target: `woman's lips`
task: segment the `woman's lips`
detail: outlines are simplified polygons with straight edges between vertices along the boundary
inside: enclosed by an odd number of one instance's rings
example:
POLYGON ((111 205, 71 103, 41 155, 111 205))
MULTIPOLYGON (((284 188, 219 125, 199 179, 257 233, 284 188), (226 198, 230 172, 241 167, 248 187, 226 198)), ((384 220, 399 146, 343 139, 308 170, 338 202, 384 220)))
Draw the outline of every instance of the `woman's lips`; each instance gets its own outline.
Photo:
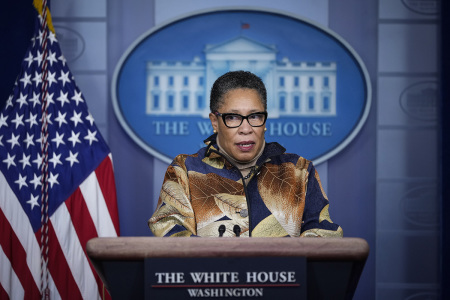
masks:
POLYGON ((255 144, 255 142, 251 141, 245 141, 237 143, 236 144, 236 145, 241 151, 246 152, 250 151, 254 148, 255 144))

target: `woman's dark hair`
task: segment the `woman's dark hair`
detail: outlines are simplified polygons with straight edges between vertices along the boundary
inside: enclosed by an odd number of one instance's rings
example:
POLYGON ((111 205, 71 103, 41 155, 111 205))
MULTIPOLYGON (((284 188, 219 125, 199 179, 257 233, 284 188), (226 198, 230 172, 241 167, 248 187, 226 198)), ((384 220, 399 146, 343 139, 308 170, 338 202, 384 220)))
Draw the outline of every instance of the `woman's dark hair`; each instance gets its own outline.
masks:
POLYGON ((232 90, 241 88, 246 89, 252 89, 258 92, 261 101, 263 105, 265 110, 267 109, 267 94, 265 86, 263 82, 259 77, 252 73, 247 71, 231 71, 220 76, 214 83, 211 89, 210 100, 210 108, 211 112, 216 112, 223 103, 223 96, 228 92, 232 90))

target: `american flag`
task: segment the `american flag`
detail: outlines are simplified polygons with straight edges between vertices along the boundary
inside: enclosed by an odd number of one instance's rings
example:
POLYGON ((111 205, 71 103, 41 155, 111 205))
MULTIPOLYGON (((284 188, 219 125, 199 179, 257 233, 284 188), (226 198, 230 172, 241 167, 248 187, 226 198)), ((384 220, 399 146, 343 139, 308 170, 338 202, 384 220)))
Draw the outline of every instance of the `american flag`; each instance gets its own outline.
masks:
POLYGON ((0 299, 41 299, 41 289, 49 291, 50 299, 97 299, 105 297, 105 291, 102 283, 86 255, 85 246, 88 240, 95 237, 113 237, 119 235, 119 226, 115 184, 110 151, 87 108, 85 99, 75 82, 60 48, 51 24, 43 27, 45 18, 37 15, 35 35, 22 63, 22 67, 12 93, 0 115, 0 299), (46 95, 47 111, 43 112, 42 95, 46 95), (48 239, 48 253, 41 251, 41 247, 48 239), (48 264, 41 262, 41 255, 48 255, 48 264), (43 186, 48 187, 48 198, 43 196, 43 186), (48 211, 42 209, 45 203, 48 199, 48 211), (41 232, 42 222, 47 225, 46 230, 41 232), (45 131, 42 127, 43 121, 49 125, 45 131), (48 151, 40 147, 48 143, 48 151), (44 214, 48 216, 48 223, 42 218, 44 214), (44 82, 47 87, 47 94, 43 86, 44 82), (43 169, 43 163, 49 167, 43 169), (42 142, 47 137, 47 143, 42 142))

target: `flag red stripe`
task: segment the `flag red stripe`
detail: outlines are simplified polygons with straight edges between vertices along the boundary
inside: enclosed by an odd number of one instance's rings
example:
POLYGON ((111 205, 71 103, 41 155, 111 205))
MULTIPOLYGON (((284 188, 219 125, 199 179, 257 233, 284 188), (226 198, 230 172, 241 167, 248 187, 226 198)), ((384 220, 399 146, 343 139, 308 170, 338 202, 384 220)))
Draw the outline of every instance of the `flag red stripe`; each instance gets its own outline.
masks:
POLYGON ((117 203, 116 189, 113 169, 112 162, 109 156, 107 156, 95 171, 98 182, 106 203, 110 215, 116 231, 118 237, 120 234, 120 230, 118 210, 117 203))
POLYGON ((96 229, 91 216, 85 202, 82 193, 78 187, 73 194, 65 201, 67 208, 72 218, 72 223, 76 231, 81 244, 84 249, 88 240, 97 236, 98 236, 96 229))
POLYGON ((40 292, 32 275, 26 260, 27 254, 2 210, 0 208, 0 244, 5 254, 8 258, 13 269, 20 281, 25 293, 25 299, 40 299, 40 292))
POLYGON ((82 299, 81 293, 73 276, 70 268, 66 260, 51 222, 49 222, 49 258, 48 267, 51 274, 54 282, 59 293, 62 299, 82 299))
POLYGON ((9 296, 6 291, 0 283, 0 299, 5 300, 10 299, 9 296))
MULTIPOLYGON (((71 215, 72 223, 77 234, 81 245, 87 258, 86 245, 89 240, 98 236, 95 225, 85 202, 82 194, 79 188, 65 201, 65 203, 70 214, 71 215)), ((95 277, 98 287, 99 295, 102 295, 103 291, 103 283, 92 264, 90 260, 88 259, 91 269, 95 277)))

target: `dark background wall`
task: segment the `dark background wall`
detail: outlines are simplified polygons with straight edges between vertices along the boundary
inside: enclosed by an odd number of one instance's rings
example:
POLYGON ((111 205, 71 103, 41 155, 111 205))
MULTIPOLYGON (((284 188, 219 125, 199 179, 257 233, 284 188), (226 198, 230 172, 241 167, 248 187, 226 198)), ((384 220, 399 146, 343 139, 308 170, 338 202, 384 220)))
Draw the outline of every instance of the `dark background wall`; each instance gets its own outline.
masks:
POLYGON ((450 282, 450 196, 450 120, 450 57, 450 40, 448 37, 450 30, 450 3, 447 1, 441 1, 441 23, 440 38, 442 44, 440 49, 441 63, 441 105, 442 109, 441 116, 441 120, 442 166, 442 178, 441 185, 442 189, 441 202, 441 217, 442 227, 441 236, 442 245, 441 249, 442 261, 442 273, 441 277, 442 295, 442 299, 450 299, 450 287, 447 282, 450 282))
POLYGON ((0 76, 1 80, 0 87, 0 105, 2 107, 12 90, 14 82, 19 73, 22 59, 24 58, 25 52, 33 35, 35 11, 31 1, 19 0, 8 3, 7 8, 0 10, 0 36, 1 40, 0 55, 0 76))

